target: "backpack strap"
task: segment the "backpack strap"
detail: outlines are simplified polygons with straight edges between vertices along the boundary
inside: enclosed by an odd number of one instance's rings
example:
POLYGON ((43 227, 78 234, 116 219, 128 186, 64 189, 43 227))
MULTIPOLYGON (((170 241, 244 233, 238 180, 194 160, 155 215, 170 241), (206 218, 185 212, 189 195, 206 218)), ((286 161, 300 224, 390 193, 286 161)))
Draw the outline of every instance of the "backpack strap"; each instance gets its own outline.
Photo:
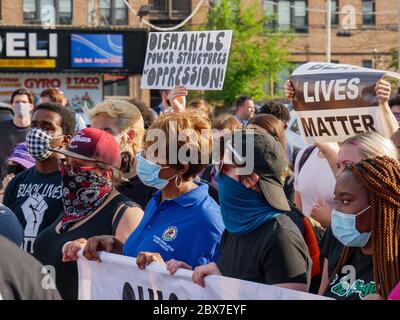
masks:
POLYGON ((299 161, 298 172, 299 175, 302 168, 308 159, 309 158, 316 147, 315 145, 310 145, 312 146, 308 146, 302 155, 299 161))
POLYGON ((140 207, 139 205, 132 201, 124 202, 126 201, 122 202, 121 201, 122 205, 117 212, 115 216, 115 218, 112 224, 112 235, 114 235, 116 234, 116 230, 121 219, 126 210, 132 207, 140 207))

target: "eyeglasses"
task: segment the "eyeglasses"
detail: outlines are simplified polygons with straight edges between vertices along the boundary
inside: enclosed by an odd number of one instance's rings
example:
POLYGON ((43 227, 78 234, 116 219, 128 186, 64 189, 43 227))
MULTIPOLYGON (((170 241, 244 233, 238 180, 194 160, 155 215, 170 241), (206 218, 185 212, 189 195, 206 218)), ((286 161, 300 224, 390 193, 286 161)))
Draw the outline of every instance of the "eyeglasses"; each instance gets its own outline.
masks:
POLYGON ((67 164, 65 159, 61 159, 59 163, 59 170, 68 174, 69 175, 76 175, 80 174, 84 172, 89 172, 101 170, 99 167, 95 166, 78 166, 70 164, 67 164))

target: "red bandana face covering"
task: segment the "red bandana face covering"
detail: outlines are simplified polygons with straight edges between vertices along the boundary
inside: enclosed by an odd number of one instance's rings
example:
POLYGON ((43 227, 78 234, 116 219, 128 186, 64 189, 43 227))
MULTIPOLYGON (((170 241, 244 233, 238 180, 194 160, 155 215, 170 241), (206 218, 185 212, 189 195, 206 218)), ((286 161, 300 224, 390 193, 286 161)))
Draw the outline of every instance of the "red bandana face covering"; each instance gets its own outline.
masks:
POLYGON ((106 176, 101 176, 93 171, 86 171, 75 174, 68 174, 65 170, 61 169, 62 183, 62 199, 64 210, 64 215, 61 221, 61 225, 60 232, 64 232, 68 230, 72 224, 85 218, 93 212, 105 201, 112 191, 112 179, 111 174, 106 173, 106 176))

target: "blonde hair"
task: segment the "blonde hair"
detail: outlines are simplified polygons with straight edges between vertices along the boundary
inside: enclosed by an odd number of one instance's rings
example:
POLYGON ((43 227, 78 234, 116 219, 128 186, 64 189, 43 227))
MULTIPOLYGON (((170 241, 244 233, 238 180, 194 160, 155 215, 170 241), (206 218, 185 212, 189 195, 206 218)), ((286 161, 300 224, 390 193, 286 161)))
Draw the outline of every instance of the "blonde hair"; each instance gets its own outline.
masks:
POLYGON ((385 156, 390 157, 394 159, 399 159, 399 153, 396 147, 391 140, 384 137, 378 133, 373 131, 369 132, 365 132, 349 138, 344 141, 341 145, 347 144, 355 146, 359 151, 361 155, 362 159, 366 159, 373 158, 379 156, 385 156))
POLYGON ((232 115, 227 114, 223 114, 223 115, 218 116, 215 120, 213 124, 213 128, 221 131, 225 129, 227 129, 232 132, 237 129, 241 129, 243 127, 241 123, 232 115))
POLYGON ((206 101, 202 99, 193 99, 195 100, 191 100, 186 106, 186 109, 197 109, 202 111, 206 117, 210 120, 212 120, 213 108, 211 104, 210 104, 206 101))
POLYGON ((135 133, 132 143, 132 147, 133 155, 140 151, 143 138, 144 134, 144 122, 141 113, 137 107, 133 104, 125 100, 111 99, 108 99, 99 104, 98 104, 91 110, 89 114, 92 119, 98 115, 105 112, 108 116, 117 120, 118 127, 120 128, 121 132, 125 132, 132 129, 135 133))
POLYGON ((212 143, 211 125, 209 120, 204 116, 203 112, 199 112, 198 110, 186 110, 185 112, 175 113, 166 113, 160 116, 149 128, 145 134, 144 141, 144 147, 147 148, 155 142, 152 140, 147 141, 147 137, 152 129, 158 129, 164 131, 166 138, 166 146, 167 165, 169 162, 170 148, 175 147, 167 145, 170 140, 170 133, 175 137, 183 135, 186 137, 186 141, 176 141, 176 153, 177 165, 181 167, 185 164, 189 164, 189 168, 186 173, 181 176, 187 180, 194 177, 202 170, 207 167, 211 159, 212 143), (179 158, 179 151, 183 145, 188 150, 196 152, 197 159, 193 164, 190 160, 187 162, 182 162, 179 158), (192 135, 185 135, 189 130, 195 134, 192 135), (207 159, 207 163, 202 163, 201 159, 207 159))

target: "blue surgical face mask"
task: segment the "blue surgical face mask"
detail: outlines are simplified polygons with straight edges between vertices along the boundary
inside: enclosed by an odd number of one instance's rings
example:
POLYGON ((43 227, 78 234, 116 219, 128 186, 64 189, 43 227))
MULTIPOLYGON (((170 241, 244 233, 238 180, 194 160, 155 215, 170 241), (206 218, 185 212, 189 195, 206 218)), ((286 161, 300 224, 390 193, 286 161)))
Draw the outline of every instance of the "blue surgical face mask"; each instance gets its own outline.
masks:
MULTIPOLYGON (((156 188, 160 190, 166 187, 169 182, 169 180, 173 179, 176 175, 172 177, 168 180, 159 178, 159 174, 161 169, 161 166, 148 160, 144 158, 139 154, 136 156, 137 164, 136 171, 138 176, 143 183, 147 186, 156 188)), ((166 168, 168 167, 163 167, 166 168)))
POLYGON ((344 245, 348 247, 364 247, 368 242, 371 236, 371 232, 367 232, 361 233, 357 230, 356 225, 356 217, 367 211, 371 206, 369 206, 357 214, 346 214, 336 210, 336 209, 332 211, 332 221, 331 225, 332 231, 335 237, 344 245))

